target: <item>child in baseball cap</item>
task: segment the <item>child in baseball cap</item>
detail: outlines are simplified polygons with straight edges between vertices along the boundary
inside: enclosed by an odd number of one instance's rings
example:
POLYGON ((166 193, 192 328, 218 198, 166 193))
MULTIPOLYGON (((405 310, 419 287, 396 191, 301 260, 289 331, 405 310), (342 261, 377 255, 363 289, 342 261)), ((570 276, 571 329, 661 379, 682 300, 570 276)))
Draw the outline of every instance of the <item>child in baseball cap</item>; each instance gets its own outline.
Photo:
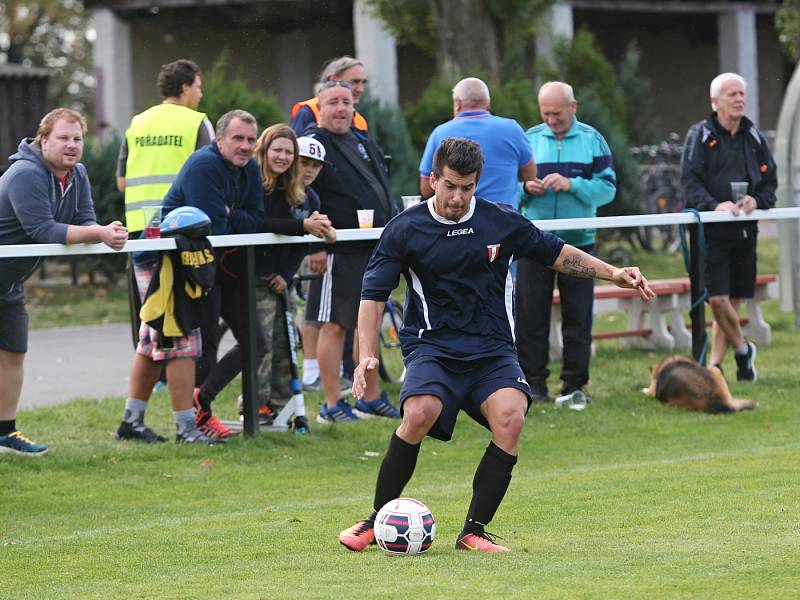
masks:
POLYGON ((323 167, 326 151, 323 145, 317 139, 310 137, 304 136, 297 139, 300 160, 299 164, 304 186, 308 187, 316 178, 323 167))

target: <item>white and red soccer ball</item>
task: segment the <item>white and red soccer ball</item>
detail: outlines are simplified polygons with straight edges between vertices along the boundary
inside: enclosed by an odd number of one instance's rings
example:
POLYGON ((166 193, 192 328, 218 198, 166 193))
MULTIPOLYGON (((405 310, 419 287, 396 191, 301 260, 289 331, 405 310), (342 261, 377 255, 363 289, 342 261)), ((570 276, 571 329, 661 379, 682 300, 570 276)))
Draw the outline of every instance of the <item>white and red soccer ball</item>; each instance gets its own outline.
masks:
POLYGON ((375 540, 379 547, 389 555, 415 555, 423 553, 430 547, 435 536, 435 521, 431 512, 426 505, 417 500, 409 498, 399 498, 386 503, 377 514, 374 525, 375 540))

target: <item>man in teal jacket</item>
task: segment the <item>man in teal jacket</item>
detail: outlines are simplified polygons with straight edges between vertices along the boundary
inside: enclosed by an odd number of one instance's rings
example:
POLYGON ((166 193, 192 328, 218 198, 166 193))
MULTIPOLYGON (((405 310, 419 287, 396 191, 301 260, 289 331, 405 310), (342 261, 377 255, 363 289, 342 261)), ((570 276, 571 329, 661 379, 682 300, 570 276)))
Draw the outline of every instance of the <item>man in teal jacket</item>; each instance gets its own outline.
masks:
MULTIPOLYGON (((547 82, 539 90, 538 101, 543 123, 528 130, 527 134, 538 169, 538 177, 523 182, 520 203, 522 213, 531 220, 595 217, 598 207, 612 202, 616 191, 616 179, 609 147, 602 135, 594 128, 577 120, 575 116, 577 106, 572 87, 564 82, 547 82)), ((550 316, 554 284, 558 285, 562 315, 563 360, 561 396, 580 391, 588 383, 593 306, 593 281, 557 273, 525 258, 519 262, 516 285, 516 342, 520 363, 533 392, 534 401, 545 402, 548 398, 547 379, 548 375, 550 316)), ((568 243, 594 254, 595 229, 553 231, 568 243)))

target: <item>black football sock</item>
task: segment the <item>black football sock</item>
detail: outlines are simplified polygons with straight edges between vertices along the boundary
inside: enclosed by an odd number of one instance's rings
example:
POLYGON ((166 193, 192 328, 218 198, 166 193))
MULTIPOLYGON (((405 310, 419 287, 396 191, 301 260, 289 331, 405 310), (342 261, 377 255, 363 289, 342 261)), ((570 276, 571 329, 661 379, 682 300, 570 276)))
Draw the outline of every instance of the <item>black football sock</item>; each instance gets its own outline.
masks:
POLYGON ((15 418, 11 420, 0 420, 0 436, 8 435, 16 430, 15 418))
POLYGON ((378 511, 388 502, 399 497, 413 474, 421 444, 410 444, 399 438, 395 432, 392 436, 386 455, 381 465, 377 479, 374 503, 374 511, 371 517, 373 520, 378 511))
POLYGON ((476 471, 473 482, 473 495, 465 523, 464 532, 482 532, 484 527, 491 521, 506 492, 511 480, 513 468, 517 461, 517 457, 506 453, 491 441, 476 471))
POLYGON ((201 388, 198 394, 198 402, 203 410, 208 413, 212 412, 211 404, 214 399, 214 397, 210 394, 201 388))

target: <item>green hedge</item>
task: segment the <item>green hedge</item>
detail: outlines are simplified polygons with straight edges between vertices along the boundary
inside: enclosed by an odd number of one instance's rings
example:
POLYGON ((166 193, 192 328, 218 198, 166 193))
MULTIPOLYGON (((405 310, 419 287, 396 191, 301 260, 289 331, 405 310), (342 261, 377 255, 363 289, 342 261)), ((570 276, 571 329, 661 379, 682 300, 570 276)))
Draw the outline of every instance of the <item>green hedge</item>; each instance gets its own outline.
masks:
POLYGON ((205 113, 213 125, 225 113, 234 109, 242 109, 248 111, 256 118, 260 131, 274 124, 287 122, 287 115, 282 111, 276 98, 273 94, 264 92, 254 92, 249 89, 245 80, 238 75, 230 77, 230 51, 225 47, 214 62, 210 71, 206 74, 203 84, 203 97, 199 106, 199 110, 205 113))
MULTIPOLYGON (((82 162, 87 169, 91 185, 92 195, 97 223, 104 225, 115 220, 125 223, 124 204, 124 195, 116 189, 116 166, 121 140, 116 136, 104 144, 95 138, 86 138, 82 162)), ((108 255, 88 255, 67 259, 76 262, 79 269, 88 273, 91 281, 95 282, 94 275, 100 271, 107 279, 113 282, 125 269, 126 255, 110 254, 108 255)))
POLYGON ((403 195, 412 195, 418 193, 418 170, 419 158, 412 145, 404 117, 399 108, 385 105, 366 91, 360 98, 358 110, 368 120, 370 137, 391 157, 391 175, 390 179, 391 189, 396 199, 403 195))

